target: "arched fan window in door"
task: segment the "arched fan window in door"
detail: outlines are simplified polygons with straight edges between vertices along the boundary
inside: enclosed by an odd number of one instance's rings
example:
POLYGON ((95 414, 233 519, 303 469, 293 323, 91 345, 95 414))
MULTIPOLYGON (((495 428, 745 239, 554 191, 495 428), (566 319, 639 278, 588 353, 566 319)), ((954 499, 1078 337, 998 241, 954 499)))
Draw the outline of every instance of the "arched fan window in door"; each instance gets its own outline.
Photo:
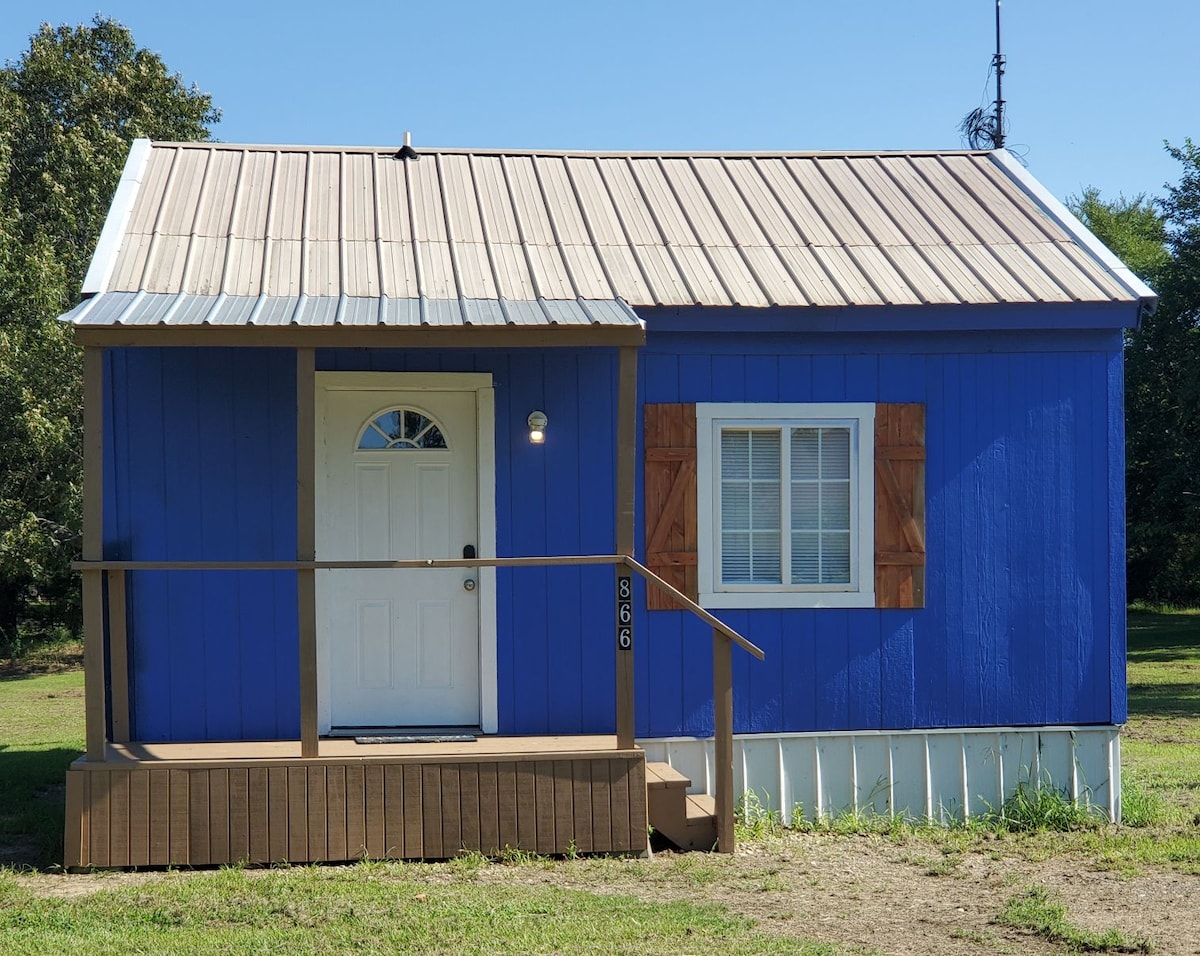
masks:
POLYGON ((438 423, 424 412, 412 408, 400 407, 386 410, 374 416, 361 430, 357 444, 358 450, 396 450, 447 449, 448 445, 442 430, 438 423))

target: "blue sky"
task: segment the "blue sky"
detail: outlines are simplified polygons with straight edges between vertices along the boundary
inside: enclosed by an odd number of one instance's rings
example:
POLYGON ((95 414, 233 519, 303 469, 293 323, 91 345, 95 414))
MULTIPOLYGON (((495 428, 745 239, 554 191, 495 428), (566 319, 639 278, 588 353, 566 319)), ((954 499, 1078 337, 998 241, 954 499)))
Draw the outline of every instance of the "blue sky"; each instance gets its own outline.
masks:
MULTIPOLYGON (((215 135, 232 142, 389 145, 411 128, 415 145, 546 148, 675 149, 843 149, 958 147, 958 120, 994 95, 987 79, 993 46, 994 0, 725 0, 494 0, 378 0, 214 0, 181 4, 162 0, 0 0, 0 59, 17 59, 40 21, 81 23, 102 12, 123 22, 141 45, 160 53, 169 67, 211 94, 224 115, 215 135)), ((1200 88, 1195 70, 1200 4, 1186 0, 1004 0, 1009 144, 1053 193, 1063 198, 1092 183, 1108 195, 1159 192, 1179 174, 1161 143, 1200 137, 1200 88)))

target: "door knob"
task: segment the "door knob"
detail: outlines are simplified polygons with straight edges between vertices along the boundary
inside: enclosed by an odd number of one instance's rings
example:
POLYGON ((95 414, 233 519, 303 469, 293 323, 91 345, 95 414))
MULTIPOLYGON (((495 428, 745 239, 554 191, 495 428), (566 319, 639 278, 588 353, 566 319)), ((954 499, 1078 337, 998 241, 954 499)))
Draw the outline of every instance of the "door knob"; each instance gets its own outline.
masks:
POLYGON ((463 583, 463 586, 466 591, 470 592, 474 591, 477 585, 475 579, 471 578, 466 578, 463 583))

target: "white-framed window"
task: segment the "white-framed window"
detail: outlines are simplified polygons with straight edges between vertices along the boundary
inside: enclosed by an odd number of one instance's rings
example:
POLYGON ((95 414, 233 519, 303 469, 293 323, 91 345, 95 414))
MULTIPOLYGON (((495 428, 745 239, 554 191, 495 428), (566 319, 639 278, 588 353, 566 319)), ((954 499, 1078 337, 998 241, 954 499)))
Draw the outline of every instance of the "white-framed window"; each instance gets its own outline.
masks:
POLYGON ((874 492, 873 459, 875 405, 871 403, 699 403, 697 409, 698 558, 700 603, 707 607, 874 607, 874 492))

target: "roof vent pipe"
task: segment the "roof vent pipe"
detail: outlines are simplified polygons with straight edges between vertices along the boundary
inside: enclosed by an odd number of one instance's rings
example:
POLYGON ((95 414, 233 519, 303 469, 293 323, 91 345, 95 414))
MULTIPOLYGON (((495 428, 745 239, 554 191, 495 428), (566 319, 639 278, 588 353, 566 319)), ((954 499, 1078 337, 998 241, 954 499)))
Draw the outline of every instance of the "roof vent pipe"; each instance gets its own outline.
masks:
POLYGON ((393 157, 397 159, 401 159, 418 161, 420 156, 411 145, 411 131, 405 131, 403 145, 393 157))

